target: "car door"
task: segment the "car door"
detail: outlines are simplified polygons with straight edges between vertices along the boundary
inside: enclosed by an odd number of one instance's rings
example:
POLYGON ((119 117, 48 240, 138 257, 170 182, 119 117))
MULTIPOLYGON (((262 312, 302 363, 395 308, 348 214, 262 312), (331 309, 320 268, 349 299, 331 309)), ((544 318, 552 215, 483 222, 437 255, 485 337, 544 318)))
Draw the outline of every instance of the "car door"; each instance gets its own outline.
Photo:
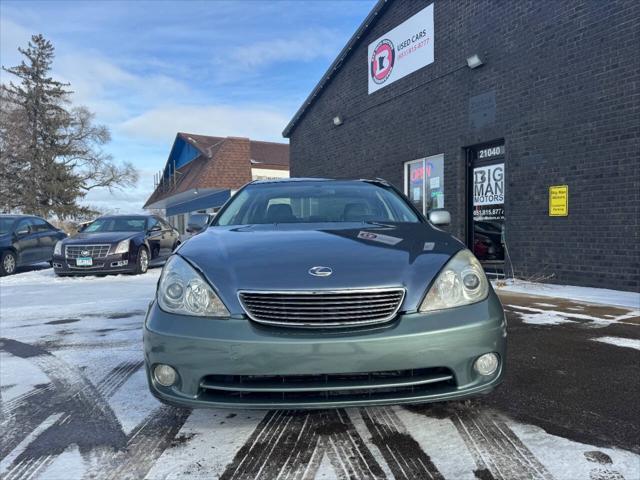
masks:
POLYGON ((38 261, 39 252, 38 237, 34 230, 33 220, 27 218, 21 220, 18 222, 14 231, 15 239, 14 243, 17 253, 17 265, 27 265, 38 261))
POLYGON ((161 225, 163 233, 162 240, 162 256, 167 257, 172 253, 175 246, 177 242, 177 232, 166 222, 161 219, 158 219, 160 225, 161 225))
POLYGON ((147 224, 147 231, 146 238, 151 250, 150 254, 152 259, 154 259, 161 255, 162 251, 162 238, 163 234, 161 225, 160 225, 158 220, 154 217, 149 217, 147 224))
POLYGON ((32 218, 33 226, 33 232, 38 240, 38 245, 36 257, 34 259, 35 262, 47 262, 52 259, 54 246, 57 241, 57 237, 55 229, 43 219, 39 218, 32 218))

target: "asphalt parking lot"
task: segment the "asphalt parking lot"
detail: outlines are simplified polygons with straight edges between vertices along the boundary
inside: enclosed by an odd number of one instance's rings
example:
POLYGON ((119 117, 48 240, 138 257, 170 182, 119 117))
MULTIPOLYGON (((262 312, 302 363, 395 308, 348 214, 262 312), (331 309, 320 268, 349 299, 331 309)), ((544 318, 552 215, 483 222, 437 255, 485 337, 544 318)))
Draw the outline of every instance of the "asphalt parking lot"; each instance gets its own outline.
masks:
POLYGON ((433 479, 640 479, 640 310, 508 293, 501 294, 509 320, 509 360, 506 382, 492 394, 472 400, 407 407, 356 408, 308 412, 275 411, 183 410, 162 405, 148 393, 142 365, 141 324, 159 274, 158 268, 143 276, 55 278, 48 268, 0 279, 0 381, 1 405, 0 476, 5 479, 77 479, 252 478, 339 479, 360 478, 433 479))

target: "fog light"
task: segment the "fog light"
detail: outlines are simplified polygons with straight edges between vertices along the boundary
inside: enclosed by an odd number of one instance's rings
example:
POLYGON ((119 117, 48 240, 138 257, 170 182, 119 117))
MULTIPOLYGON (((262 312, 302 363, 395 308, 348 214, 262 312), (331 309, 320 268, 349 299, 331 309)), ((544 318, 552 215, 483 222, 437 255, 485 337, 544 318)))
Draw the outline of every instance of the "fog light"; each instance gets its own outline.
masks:
POLYGON ((175 383, 177 376, 175 369, 168 365, 160 364, 155 366, 154 371, 154 377, 157 383, 163 386, 169 387, 175 383))
POLYGON ((488 353, 482 355, 475 360, 474 364, 474 368, 477 373, 481 375, 486 376, 493 374, 497 370, 499 363, 499 359, 497 354, 493 353, 488 353))

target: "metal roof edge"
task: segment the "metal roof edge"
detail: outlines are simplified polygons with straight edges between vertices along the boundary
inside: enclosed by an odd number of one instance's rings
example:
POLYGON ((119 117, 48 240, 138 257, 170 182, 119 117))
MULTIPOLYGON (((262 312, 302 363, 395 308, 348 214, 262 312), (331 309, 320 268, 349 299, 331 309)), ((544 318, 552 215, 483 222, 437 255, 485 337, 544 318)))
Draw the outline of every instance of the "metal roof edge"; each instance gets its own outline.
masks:
POLYGON ((375 6, 355 32, 319 81, 290 121, 283 130, 282 135, 284 138, 288 138, 296 125, 301 118, 314 101, 324 87, 331 79, 363 35, 370 29, 378 15, 394 0, 379 0, 375 6))

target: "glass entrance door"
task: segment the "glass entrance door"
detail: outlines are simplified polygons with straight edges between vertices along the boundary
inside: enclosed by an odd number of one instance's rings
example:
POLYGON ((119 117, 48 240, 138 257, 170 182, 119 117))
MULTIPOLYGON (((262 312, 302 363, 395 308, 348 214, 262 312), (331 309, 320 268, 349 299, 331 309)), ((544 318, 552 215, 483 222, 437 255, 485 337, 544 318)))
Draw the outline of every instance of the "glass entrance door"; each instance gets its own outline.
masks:
POLYGON ((470 149, 469 193, 471 209, 471 215, 469 229, 469 246, 479 260, 487 266, 492 264, 497 266, 505 261, 504 231, 505 227, 505 212, 504 208, 505 196, 505 155, 504 142, 486 145, 470 149))
POLYGON ((410 161, 405 163, 405 193, 414 206, 425 215, 431 210, 444 208, 444 155, 437 155, 431 157, 410 161))

